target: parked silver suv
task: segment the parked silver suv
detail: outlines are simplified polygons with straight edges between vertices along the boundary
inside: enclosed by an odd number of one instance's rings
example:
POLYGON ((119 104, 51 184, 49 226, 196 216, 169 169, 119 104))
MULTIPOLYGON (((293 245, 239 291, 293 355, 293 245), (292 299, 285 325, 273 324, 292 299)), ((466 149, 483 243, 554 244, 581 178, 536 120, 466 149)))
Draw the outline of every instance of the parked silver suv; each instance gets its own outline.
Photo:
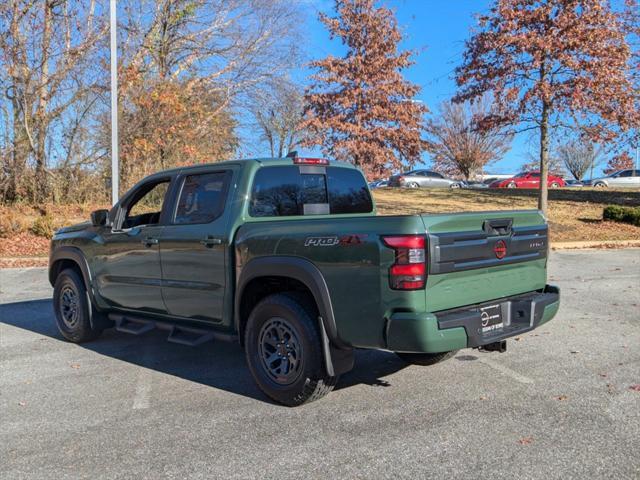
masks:
POLYGON ((607 187, 617 187, 640 188, 640 170, 632 169, 628 169, 619 171, 604 177, 596 178, 583 183, 586 185, 602 188, 607 187))
POLYGON ((461 188, 461 182, 456 180, 450 179, 445 177, 440 173, 429 170, 415 170, 403 173, 399 175, 392 176, 389 180, 389 187, 422 188, 461 188))

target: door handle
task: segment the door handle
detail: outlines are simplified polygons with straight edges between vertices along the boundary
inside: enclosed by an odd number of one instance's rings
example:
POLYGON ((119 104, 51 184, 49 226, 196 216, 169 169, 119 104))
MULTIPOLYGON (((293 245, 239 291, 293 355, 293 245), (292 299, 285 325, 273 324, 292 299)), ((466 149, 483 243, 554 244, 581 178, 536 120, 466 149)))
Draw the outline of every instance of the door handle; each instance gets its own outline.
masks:
POLYGON ((214 237, 212 236, 208 236, 204 239, 199 242, 207 248, 211 248, 215 245, 219 245, 223 243, 221 238, 214 237))
POLYGON ((143 245, 146 247, 150 247, 153 245, 157 245, 159 242, 157 238, 148 237, 142 240, 141 241, 142 245, 143 245))

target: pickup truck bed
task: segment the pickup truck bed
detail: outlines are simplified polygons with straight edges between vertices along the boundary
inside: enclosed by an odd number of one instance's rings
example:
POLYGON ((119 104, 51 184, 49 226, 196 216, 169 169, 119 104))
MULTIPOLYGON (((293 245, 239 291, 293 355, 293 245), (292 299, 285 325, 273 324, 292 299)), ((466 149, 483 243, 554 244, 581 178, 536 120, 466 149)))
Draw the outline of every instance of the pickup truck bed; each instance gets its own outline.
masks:
POLYGON ((401 318, 407 323, 407 312, 439 312, 534 291, 544 290, 546 285, 547 227, 538 211, 522 212, 490 212, 448 215, 424 215, 352 218, 296 220, 294 228, 290 220, 278 221, 247 223, 240 228, 236 237, 236 262, 240 275, 244 266, 259 257, 286 256, 303 258, 311 262, 319 269, 327 284, 340 337, 347 344, 363 348, 387 348, 393 350, 410 350, 410 345, 387 345, 389 329, 393 335, 398 327, 391 327, 395 313, 405 313, 401 318), (390 290, 387 272, 394 262, 394 252, 383 244, 379 231, 387 235, 404 234, 426 234, 428 244, 426 288, 413 291, 390 290), (513 220, 510 235, 494 236, 482 230, 483 222, 504 219, 513 220), (336 237, 340 235, 359 239, 339 246, 308 245, 308 239, 336 237), (493 249, 496 238, 505 238, 507 253, 503 259, 497 259, 493 249))

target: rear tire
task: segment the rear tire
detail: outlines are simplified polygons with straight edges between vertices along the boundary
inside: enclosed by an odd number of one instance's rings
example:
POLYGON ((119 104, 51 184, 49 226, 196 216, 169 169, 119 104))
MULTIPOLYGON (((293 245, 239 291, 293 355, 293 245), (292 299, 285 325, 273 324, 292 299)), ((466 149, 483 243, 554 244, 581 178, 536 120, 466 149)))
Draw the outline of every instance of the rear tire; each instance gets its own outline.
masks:
POLYGON ((608 186, 603 182, 598 182, 593 186, 596 188, 604 188, 608 186))
POLYGON ((64 338, 75 343, 81 343, 93 340, 100 336, 102 328, 91 328, 91 303, 83 279, 74 269, 65 269, 57 277, 54 287, 53 304, 57 327, 64 338))
POLYGON ((445 361, 453 357, 459 350, 454 350, 454 351, 435 353, 415 353, 395 352, 398 357, 409 364, 424 366, 428 366, 445 361))
POLYGON ((517 188, 517 184, 515 182, 511 182, 507 184, 507 188, 512 188, 510 189, 517 188))
POLYGON ((409 182, 406 184, 407 188, 416 189, 420 187, 420 185, 416 182, 409 182))
POLYGON ((247 363, 253 377, 261 390, 273 400, 287 406, 296 406, 311 402, 323 397, 333 389, 339 377, 326 374, 315 305, 304 296, 294 293, 271 294, 258 303, 249 316, 245 333, 245 351, 247 363))
POLYGON ((553 182, 550 184, 550 188, 555 189, 559 188, 559 184, 557 182, 553 182))

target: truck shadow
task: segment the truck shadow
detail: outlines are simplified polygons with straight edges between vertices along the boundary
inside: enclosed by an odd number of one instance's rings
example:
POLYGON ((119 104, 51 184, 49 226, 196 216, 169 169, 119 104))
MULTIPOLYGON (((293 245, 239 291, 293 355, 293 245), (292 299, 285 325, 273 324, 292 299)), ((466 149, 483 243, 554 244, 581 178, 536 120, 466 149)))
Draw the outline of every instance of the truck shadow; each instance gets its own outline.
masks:
MULTIPOLYGON (((136 336, 109 329, 97 340, 76 346, 99 354, 163 373, 266 402, 272 403, 256 386, 246 365, 244 352, 237 343, 211 342, 192 347, 166 342, 166 332, 154 331, 136 336)), ((356 351, 355 365, 353 370, 341 376, 335 390, 345 389, 360 384, 384 387, 392 386, 384 378, 408 366, 392 353, 379 351, 356 351)), ((44 299, 4 304, 0 304, 0 323, 29 331, 61 341, 66 342, 56 328, 50 300, 44 299)))

